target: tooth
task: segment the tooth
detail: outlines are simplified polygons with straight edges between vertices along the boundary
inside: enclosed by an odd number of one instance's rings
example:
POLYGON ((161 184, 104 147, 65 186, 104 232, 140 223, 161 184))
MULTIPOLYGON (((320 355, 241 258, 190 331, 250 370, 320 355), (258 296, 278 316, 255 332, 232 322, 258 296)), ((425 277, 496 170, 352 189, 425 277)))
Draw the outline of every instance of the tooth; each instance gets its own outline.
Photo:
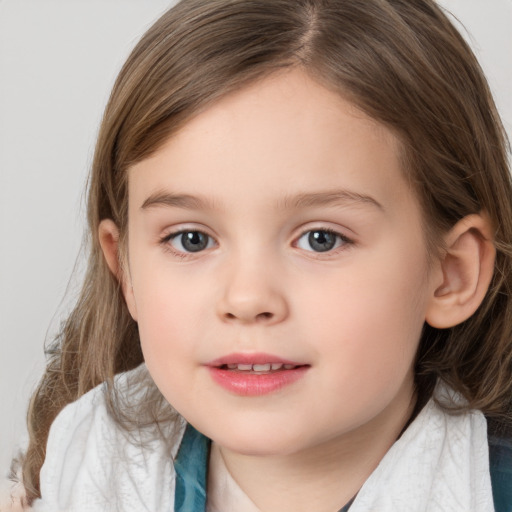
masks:
POLYGON ((285 370, 289 370, 295 368, 295 365, 289 364, 284 364, 284 368, 285 370))
POLYGON ((252 370, 252 365, 250 364, 237 364, 237 369, 241 371, 248 371, 252 370))
POLYGON ((229 364, 227 365, 228 369, 237 369, 238 365, 236 364, 229 364))
POLYGON ((259 372, 270 371, 271 367, 271 364, 269 363, 265 364, 254 364, 253 366, 253 370, 259 372))
POLYGON ((272 363, 271 365, 271 369, 274 370, 278 370, 282 368, 283 366, 283 364, 281 363, 272 363))

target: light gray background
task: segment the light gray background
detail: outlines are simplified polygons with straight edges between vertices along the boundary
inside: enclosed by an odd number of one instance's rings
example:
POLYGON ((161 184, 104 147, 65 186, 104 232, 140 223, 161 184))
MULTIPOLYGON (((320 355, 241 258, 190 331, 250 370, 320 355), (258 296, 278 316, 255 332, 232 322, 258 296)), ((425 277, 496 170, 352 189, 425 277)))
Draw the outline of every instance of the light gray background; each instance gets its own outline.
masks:
MULTIPOLYGON (((81 243, 84 207, 82 196, 100 118, 115 76, 128 53, 142 33, 173 2, 166 0, 0 0, 0 482, 17 447, 25 442, 24 418, 28 399, 43 370, 43 344, 46 337, 51 337, 70 305, 76 285, 70 287, 67 297, 63 300, 81 243)), ((512 0, 442 0, 441 4, 449 8, 466 27, 465 34, 479 57, 490 82, 508 131, 512 135, 512 0)))

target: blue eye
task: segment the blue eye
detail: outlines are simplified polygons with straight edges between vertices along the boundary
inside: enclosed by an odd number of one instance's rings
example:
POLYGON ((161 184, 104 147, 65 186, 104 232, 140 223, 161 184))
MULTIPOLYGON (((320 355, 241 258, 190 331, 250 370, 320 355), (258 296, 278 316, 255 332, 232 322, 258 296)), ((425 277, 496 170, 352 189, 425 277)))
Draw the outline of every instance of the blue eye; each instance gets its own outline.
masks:
POLYGON ((194 253, 202 251, 211 247, 214 245, 214 241, 211 237, 200 231, 180 231, 182 232, 175 233, 167 237, 166 238, 173 248, 179 252, 190 253, 194 253))
POLYGON ((319 229, 315 230, 311 230, 304 233, 297 241, 297 247, 308 251, 319 252, 328 252, 350 242, 347 238, 340 234, 326 229, 319 229))

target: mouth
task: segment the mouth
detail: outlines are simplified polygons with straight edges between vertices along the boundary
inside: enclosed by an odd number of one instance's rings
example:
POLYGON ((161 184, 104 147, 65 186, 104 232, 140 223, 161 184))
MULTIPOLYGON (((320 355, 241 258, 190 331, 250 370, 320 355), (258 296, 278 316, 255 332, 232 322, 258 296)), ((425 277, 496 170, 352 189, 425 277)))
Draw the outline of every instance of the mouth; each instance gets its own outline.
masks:
POLYGON ((255 374, 265 374, 274 373, 280 371, 289 370, 293 370, 302 366, 307 366, 305 365, 301 365, 278 363, 253 364, 235 363, 231 363, 229 364, 224 364, 217 367, 221 370, 232 370, 240 372, 255 374))
POLYGON ((240 396, 258 396, 273 393, 293 384, 302 378, 310 367, 310 365, 282 359, 278 357, 265 354, 232 354, 232 355, 213 361, 207 365, 213 381, 227 391, 240 396))

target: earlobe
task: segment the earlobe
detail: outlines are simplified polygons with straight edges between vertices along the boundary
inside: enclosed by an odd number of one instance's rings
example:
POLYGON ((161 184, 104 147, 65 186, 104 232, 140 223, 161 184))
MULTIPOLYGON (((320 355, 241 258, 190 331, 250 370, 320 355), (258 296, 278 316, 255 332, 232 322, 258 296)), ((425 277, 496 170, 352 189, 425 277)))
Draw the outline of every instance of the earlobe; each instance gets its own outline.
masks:
POLYGON ((129 277, 122 268, 121 263, 119 240, 119 229, 112 219, 103 219, 100 223, 98 233, 100 245, 108 267, 120 284, 124 297, 132 318, 136 321, 137 319, 135 303, 133 292, 129 277))
POLYGON ((483 301, 493 276, 495 256, 495 248, 493 242, 493 232, 491 223, 485 214, 474 214, 463 218, 452 228, 445 238, 446 248, 443 256, 439 262, 439 281, 433 286, 434 290, 427 309, 426 320, 429 325, 436 328, 448 328, 463 322, 473 314, 483 301))

